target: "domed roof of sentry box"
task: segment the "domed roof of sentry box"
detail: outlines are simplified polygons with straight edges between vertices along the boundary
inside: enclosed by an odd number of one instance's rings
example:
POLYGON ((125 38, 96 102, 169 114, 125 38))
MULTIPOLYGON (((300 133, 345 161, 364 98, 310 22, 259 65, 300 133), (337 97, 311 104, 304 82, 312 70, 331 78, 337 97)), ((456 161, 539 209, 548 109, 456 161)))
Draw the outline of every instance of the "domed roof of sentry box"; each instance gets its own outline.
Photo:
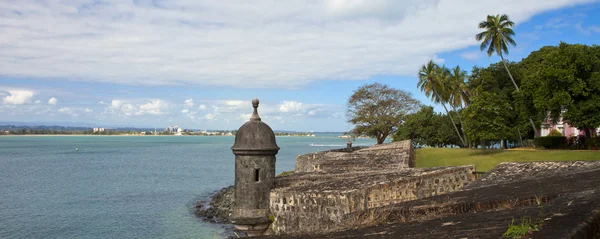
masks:
POLYGON ((242 125, 237 132, 234 145, 232 147, 233 153, 237 155, 272 155, 276 154, 280 148, 277 146, 275 136, 273 130, 266 124, 262 122, 257 110, 260 101, 256 98, 252 100, 254 111, 249 121, 242 125))

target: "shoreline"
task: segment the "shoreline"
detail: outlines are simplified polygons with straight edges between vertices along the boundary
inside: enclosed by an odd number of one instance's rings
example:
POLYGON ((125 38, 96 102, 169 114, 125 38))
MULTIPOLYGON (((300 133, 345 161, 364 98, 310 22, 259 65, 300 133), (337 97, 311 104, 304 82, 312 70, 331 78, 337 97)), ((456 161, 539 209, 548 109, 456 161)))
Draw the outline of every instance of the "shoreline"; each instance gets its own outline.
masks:
POLYGON ((206 200, 199 200, 195 202, 192 209, 195 216, 204 222, 207 222, 211 224, 222 226, 225 230, 224 232, 225 236, 229 237, 234 235, 234 226, 230 223, 229 216, 232 214, 234 205, 234 186, 232 185, 220 189, 216 191, 206 200))

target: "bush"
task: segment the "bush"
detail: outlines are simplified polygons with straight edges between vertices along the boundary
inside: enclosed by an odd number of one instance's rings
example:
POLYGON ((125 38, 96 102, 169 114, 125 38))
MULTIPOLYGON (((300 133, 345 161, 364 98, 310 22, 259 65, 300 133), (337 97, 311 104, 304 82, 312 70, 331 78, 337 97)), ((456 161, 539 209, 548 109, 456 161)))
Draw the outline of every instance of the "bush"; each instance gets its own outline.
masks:
POLYGON ((600 137, 594 137, 596 138, 591 138, 588 140, 587 141, 587 145, 589 149, 600 149, 600 137))
POLYGON ((565 136, 548 136, 544 137, 536 137, 534 140, 536 147, 542 147, 546 149, 557 149, 566 148, 568 147, 565 136))
POLYGON ((290 175, 295 173, 295 171, 293 170, 291 171, 285 171, 281 173, 278 175, 276 176, 280 177, 290 175))
POLYGON ((562 133, 555 129, 554 129, 546 136, 563 136, 562 133))

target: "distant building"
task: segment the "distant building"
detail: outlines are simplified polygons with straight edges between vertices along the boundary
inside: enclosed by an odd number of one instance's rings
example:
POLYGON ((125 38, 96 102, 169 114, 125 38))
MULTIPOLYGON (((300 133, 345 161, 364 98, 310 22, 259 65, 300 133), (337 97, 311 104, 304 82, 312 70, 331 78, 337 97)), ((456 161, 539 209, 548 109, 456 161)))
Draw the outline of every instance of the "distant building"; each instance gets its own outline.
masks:
MULTIPOLYGON (((563 136, 574 136, 585 135, 585 131, 579 129, 574 127, 567 122, 569 121, 563 121, 562 115, 557 122, 553 122, 553 120, 549 117, 548 117, 542 122, 541 127, 540 136, 545 137, 543 136, 548 136, 548 135, 552 130, 556 130, 560 132, 563 136)), ((600 131, 600 128, 592 130, 592 134, 596 133, 600 131)))
POLYGON ((93 128, 93 132, 103 132, 106 130, 103 128, 93 128))

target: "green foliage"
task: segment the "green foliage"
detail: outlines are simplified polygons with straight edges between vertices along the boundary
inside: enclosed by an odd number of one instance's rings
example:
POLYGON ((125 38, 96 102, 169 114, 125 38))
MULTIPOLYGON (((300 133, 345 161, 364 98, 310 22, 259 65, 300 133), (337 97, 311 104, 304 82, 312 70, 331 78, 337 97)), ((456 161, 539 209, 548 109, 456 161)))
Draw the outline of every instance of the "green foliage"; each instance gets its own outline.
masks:
POLYGON ((289 171, 285 171, 281 173, 278 175, 276 176, 278 177, 287 176, 295 173, 295 171, 293 170, 289 171))
POLYGON ((516 46, 515 42, 512 38, 515 34, 512 29, 514 22, 510 21, 508 15, 505 14, 501 15, 495 15, 497 16, 489 15, 487 16, 486 20, 479 23, 479 28, 486 30, 476 35, 476 41, 482 41, 480 48, 483 52, 485 49, 489 57, 490 56, 495 53, 498 55, 508 54, 508 45, 516 46))
POLYGON ((554 129, 546 136, 563 136, 562 133, 555 129, 554 129))
POLYGON ((357 89, 348 100, 348 110, 347 112, 348 122, 355 125, 354 132, 359 135, 366 135, 370 137, 376 138, 378 144, 381 144, 386 138, 394 133, 402 120, 409 114, 417 111, 420 107, 420 103, 408 92, 395 89, 381 83, 365 84, 357 89))
POLYGON ((593 149, 600 149, 600 137, 597 136, 597 137, 589 139, 587 142, 588 146, 588 148, 593 149))
POLYGON ((466 88, 464 85, 464 78, 466 77, 466 73, 462 72, 459 67, 456 67, 453 72, 443 66, 439 66, 431 60, 425 65, 424 64, 419 72, 419 81, 417 85, 422 92, 428 97, 430 97, 433 101, 442 105, 450 119, 458 137, 461 141, 461 145, 466 146, 467 142, 460 133, 452 116, 447 109, 446 104, 450 104, 453 108, 463 103, 463 97, 467 96, 466 88))
POLYGON ((496 93, 484 91, 481 87, 476 90, 474 96, 471 101, 471 105, 464 110, 465 127, 468 136, 472 141, 484 143, 488 145, 509 137, 515 133, 509 126, 511 112, 512 108, 508 101, 500 97, 496 93))
POLYGON ((549 112, 554 122, 561 117, 571 125, 578 128, 596 128, 600 126, 600 46, 591 46, 576 44, 568 44, 563 42, 556 46, 546 46, 532 53, 520 63, 524 69, 523 88, 537 110, 542 113, 549 112))
POLYGON ((564 149, 568 147, 567 144, 567 138, 564 136, 547 136, 545 137, 536 137, 534 140, 536 147, 540 147, 546 149, 564 149))
MULTIPOLYGON (((474 67, 469 78, 468 86, 473 93, 479 88, 483 91, 493 93, 502 100, 510 105, 511 111, 503 111, 507 127, 511 128, 507 135, 509 141, 520 143, 520 138, 534 138, 534 132, 531 126, 528 119, 533 118, 536 122, 541 123, 542 116, 538 116, 537 111, 532 111, 533 103, 523 95, 523 91, 516 92, 514 86, 509 80, 509 76, 502 63, 491 64, 487 67, 474 67)), ((522 71, 520 67, 517 63, 508 63, 518 83, 522 76, 522 71)))
POLYGON ((416 113, 408 115, 403 123, 398 128, 396 133, 393 137, 394 142, 408 139, 412 139, 414 146, 421 146, 442 147, 450 145, 459 145, 462 143, 455 133, 450 120, 448 116, 434 112, 433 107, 429 106, 424 106, 416 113))
POLYGON ((521 238, 527 235, 532 231, 538 231, 537 227, 532 221, 530 217, 522 217, 520 221, 521 221, 520 224, 515 224, 514 217, 508 227, 507 231, 502 235, 505 237, 514 238, 516 239, 521 238))
POLYGON ((275 221, 275 216, 273 215, 269 215, 269 220, 271 223, 275 221))

